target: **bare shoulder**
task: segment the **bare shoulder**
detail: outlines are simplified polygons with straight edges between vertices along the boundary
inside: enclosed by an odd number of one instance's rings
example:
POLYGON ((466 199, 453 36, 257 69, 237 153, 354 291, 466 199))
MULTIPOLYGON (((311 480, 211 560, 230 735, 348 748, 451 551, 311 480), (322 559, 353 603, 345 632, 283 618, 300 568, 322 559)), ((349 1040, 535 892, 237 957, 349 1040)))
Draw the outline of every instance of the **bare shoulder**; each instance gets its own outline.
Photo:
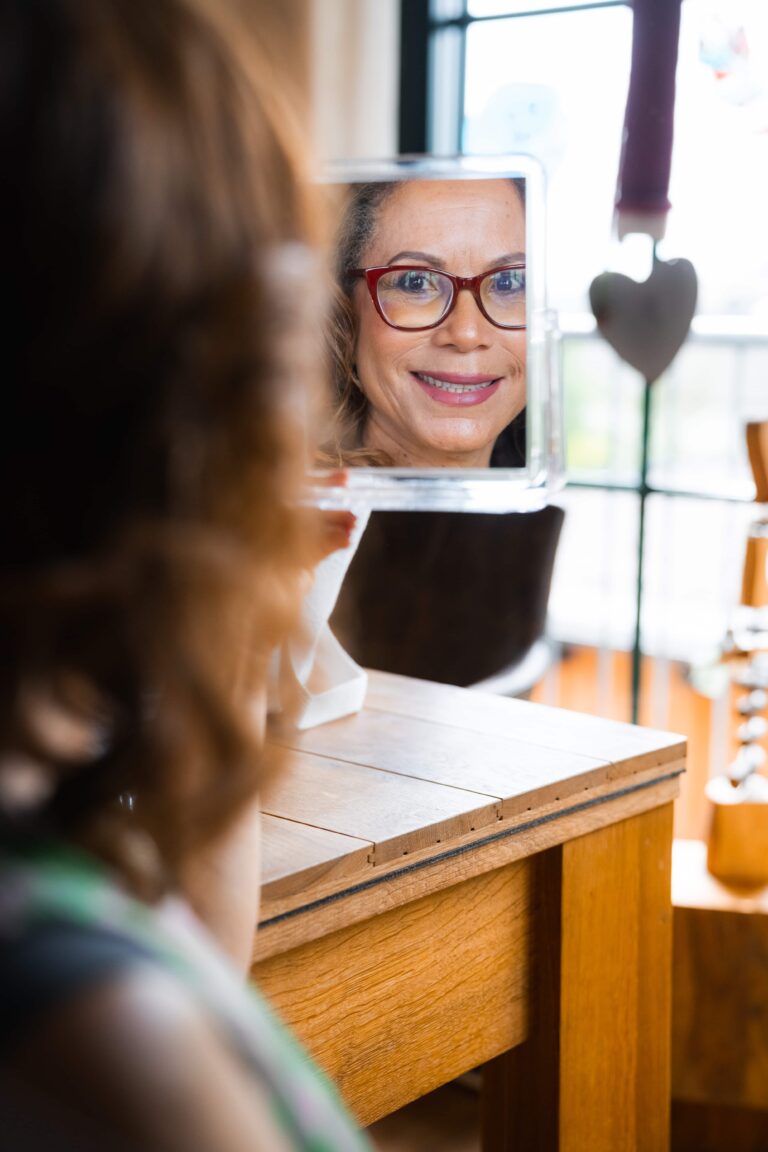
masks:
POLYGON ((27 1034, 3 1069, 4 1098, 13 1097, 15 1110, 41 1130, 41 1149, 46 1128, 52 1133, 70 1136, 73 1148, 157 1152, 287 1152, 292 1147, 276 1127, 266 1090, 251 1077, 217 1034, 206 1014, 170 973, 139 965, 71 999, 27 1034))

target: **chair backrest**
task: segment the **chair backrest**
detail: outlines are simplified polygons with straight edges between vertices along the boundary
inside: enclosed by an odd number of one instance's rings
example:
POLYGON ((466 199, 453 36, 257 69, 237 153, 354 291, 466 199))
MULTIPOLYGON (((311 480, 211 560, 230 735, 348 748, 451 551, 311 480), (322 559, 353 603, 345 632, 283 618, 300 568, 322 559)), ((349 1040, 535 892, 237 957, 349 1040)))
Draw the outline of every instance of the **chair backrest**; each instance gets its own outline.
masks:
POLYGON ((466 686, 493 675, 518 662, 543 635, 556 550, 564 515, 561 508, 550 506, 537 513, 487 514, 404 512, 373 513, 348 572, 330 626, 349 653, 364 666, 430 680, 466 686))

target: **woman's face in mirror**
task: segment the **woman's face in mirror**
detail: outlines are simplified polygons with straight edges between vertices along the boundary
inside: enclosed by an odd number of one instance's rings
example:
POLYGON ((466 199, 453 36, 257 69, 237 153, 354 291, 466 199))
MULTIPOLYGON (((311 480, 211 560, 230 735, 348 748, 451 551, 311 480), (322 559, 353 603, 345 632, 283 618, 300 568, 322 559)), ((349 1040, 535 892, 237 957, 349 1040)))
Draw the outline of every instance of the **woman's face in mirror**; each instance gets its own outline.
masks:
MULTIPOLYGON (((438 467, 488 467, 496 437, 523 410, 526 400, 526 331, 498 328, 484 316, 470 290, 459 291, 454 308, 436 328, 411 332, 390 327, 379 315, 364 281, 355 284, 353 299, 358 325, 355 355, 357 378, 369 405, 362 439, 366 447, 384 452, 395 466, 438 467)), ((395 264, 418 265, 469 278, 525 259, 525 220, 522 199, 511 179, 403 182, 380 204, 372 235, 362 254, 361 267, 369 268, 395 264)))

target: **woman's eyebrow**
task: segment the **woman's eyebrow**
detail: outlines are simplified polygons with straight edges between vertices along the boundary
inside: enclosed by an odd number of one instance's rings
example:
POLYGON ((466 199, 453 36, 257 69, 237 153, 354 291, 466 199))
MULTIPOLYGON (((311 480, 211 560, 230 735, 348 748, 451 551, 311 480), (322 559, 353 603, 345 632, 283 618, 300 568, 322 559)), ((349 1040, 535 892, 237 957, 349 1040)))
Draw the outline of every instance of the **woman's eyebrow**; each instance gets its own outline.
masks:
MULTIPOLYGON (((414 261, 427 264, 437 270, 446 270, 446 262, 436 255, 416 250, 402 250, 394 255, 387 261, 387 265, 395 265, 405 260, 414 261)), ((516 264, 525 263, 525 252, 518 251, 504 254, 486 264, 486 270, 491 270, 502 267, 516 264)))
POLYGON ((387 261, 388 264, 393 265, 398 263, 405 259, 423 262, 438 270, 445 270, 445 262, 435 255, 423 252, 412 250, 405 250, 399 252, 387 261))
POLYGON ((522 263, 525 263, 525 252, 514 252, 505 254, 492 262, 487 266, 489 270, 495 268, 522 263))

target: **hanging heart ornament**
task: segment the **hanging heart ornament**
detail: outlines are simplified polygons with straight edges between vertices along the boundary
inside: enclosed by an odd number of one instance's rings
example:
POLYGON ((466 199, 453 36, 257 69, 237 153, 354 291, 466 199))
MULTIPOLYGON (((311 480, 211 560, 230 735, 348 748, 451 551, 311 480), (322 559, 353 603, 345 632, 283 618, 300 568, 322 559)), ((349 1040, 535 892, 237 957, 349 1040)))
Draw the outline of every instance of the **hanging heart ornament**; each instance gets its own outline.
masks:
POLYGON ((643 374, 646 380, 654 382, 672 362, 687 336, 695 310, 697 295, 697 277, 693 265, 686 258, 667 262, 655 260, 649 278, 643 282, 637 282, 622 274, 607 272, 597 276, 590 286, 590 302, 599 330, 620 357, 643 374))

